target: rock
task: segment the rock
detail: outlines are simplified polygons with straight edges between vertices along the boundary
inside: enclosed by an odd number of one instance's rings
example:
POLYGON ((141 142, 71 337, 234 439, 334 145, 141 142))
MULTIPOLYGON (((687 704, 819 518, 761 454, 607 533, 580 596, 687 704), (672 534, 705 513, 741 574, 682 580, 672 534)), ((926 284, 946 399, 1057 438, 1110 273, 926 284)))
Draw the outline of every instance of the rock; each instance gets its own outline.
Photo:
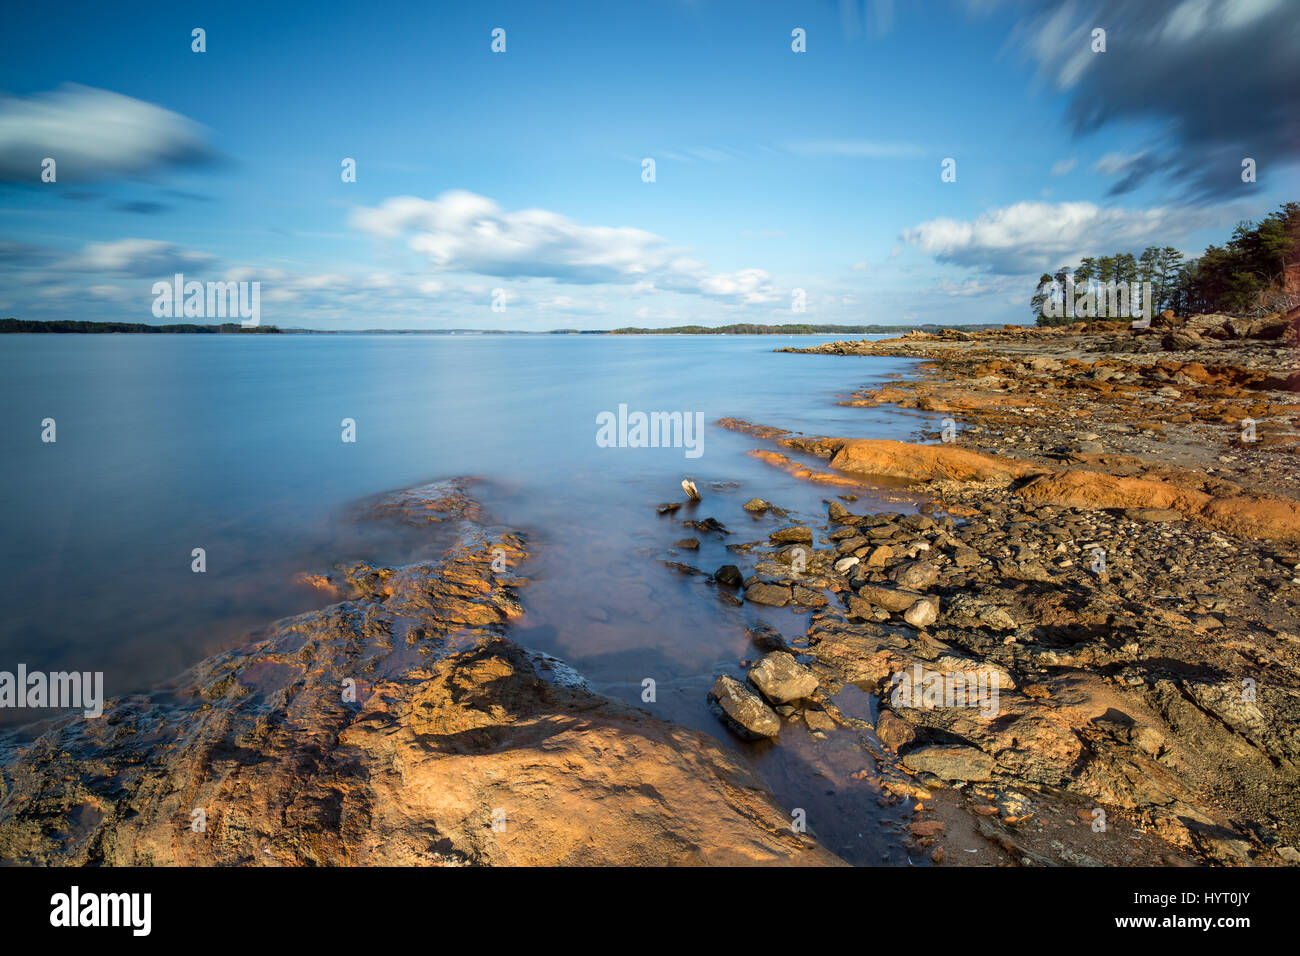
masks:
POLYGON ((719 567, 714 574, 714 579, 723 586, 735 589, 740 589, 743 585, 743 577, 738 567, 734 565, 729 564, 719 567))
POLYGON ((792 599, 794 603, 802 607, 815 608, 827 606, 828 602, 826 597, 821 591, 796 585, 792 590, 792 599))
POLYGON ((700 546, 700 541, 696 538, 687 538, 676 541, 674 547, 690 550, 698 550, 700 546))
POLYGON ((867 567, 884 567, 896 555, 893 547, 889 545, 878 545, 871 551, 866 560, 867 567))
POLYGON ((709 699, 719 717, 737 734, 748 739, 772 738, 779 735, 781 723, 779 716, 756 694, 743 684, 728 675, 720 675, 709 692, 709 699))
POLYGON ((929 562, 919 561, 911 561, 899 565, 892 570, 889 575, 890 579, 904 589, 911 591, 921 591, 932 586, 938 579, 939 573, 938 568, 929 562))
POLYGON ((746 601, 756 604, 781 607, 789 603, 792 597, 791 587, 762 582, 758 582, 746 589, 744 596, 746 601))
POLYGON ((774 544, 802 543, 809 544, 813 541, 813 534, 811 529, 805 526, 793 526, 772 532, 768 537, 774 544))
POLYGON ((917 740, 917 733, 914 727, 891 711, 887 710, 881 710, 878 716, 875 729, 876 736, 884 746, 897 753, 911 745, 917 740))
POLYGON ((773 628, 765 624, 757 624, 747 628, 747 634, 751 642, 762 652, 781 651, 788 651, 789 647, 783 636, 773 628))
POLYGON ((753 513, 762 513, 770 508, 770 504, 764 500, 756 497, 749 500, 743 506, 744 510, 753 513))
POLYGON ((1166 351, 1186 351, 1198 349, 1206 344, 1200 335, 1190 330, 1184 329, 1178 329, 1166 333, 1161 340, 1161 348, 1166 351))
POLYGON ((844 519, 853 517, 847 508, 835 500, 828 503, 828 515, 832 521, 839 523, 844 519))
POLYGON ((900 589, 876 585, 864 584, 858 588, 856 597, 872 606, 880 607, 892 612, 904 612, 924 596, 919 593, 900 589))
POLYGON ((822 710, 808 710, 804 712, 804 719, 810 730, 817 732, 827 733, 833 731, 836 727, 835 722, 828 713, 822 710))
POLYGON ((656 506, 657 513, 664 514, 674 513, 681 508, 682 504, 681 502, 668 502, 666 503, 662 503, 656 506))
POLYGON ((682 524, 703 532, 714 532, 724 535, 729 534, 725 526, 715 518, 708 517, 702 520, 687 520, 682 522, 682 524))
POLYGON ((913 750, 902 757, 902 763, 906 768, 915 772, 927 772, 946 780, 975 781, 991 780, 995 762, 992 757, 972 747, 934 745, 913 750))
POLYGON ((1171 522, 1182 520, 1183 516, 1179 511, 1171 509, 1155 508, 1129 508, 1124 511, 1125 517, 1138 522, 1147 523, 1171 522))
POLYGON ((818 679, 810 669, 799 664, 791 654, 783 651, 776 651, 767 654, 750 669, 748 677, 771 703, 780 704, 811 696, 819 686, 818 679))
POLYGON ((458 540, 439 547, 440 559, 385 569, 383 590, 272 623, 252 642, 197 663, 161 692, 107 699, 102 719, 54 718, 19 749, 0 740, 0 860, 22 866, 623 866, 812 864, 840 862, 805 836, 792 833, 787 814, 742 757, 709 736, 591 692, 555 659, 532 654, 507 638, 520 579, 493 571, 495 549, 505 550, 512 566, 528 557, 518 534, 462 521, 458 540), (191 810, 208 807, 208 832, 190 834, 191 810), (507 833, 491 833, 492 810, 506 813, 507 833), (355 682, 355 699, 340 695, 346 681, 355 682), (414 646, 398 636, 425 634, 414 646))
POLYGON ((834 565, 834 570, 842 574, 845 573, 860 563, 860 559, 855 556, 849 556, 836 561, 834 565))
POLYGON ((985 454, 949 444, 925 445, 882 439, 822 439, 823 443, 835 449, 830 462, 835 469, 849 474, 867 477, 890 476, 920 481, 947 479, 960 481, 1010 478, 1043 471, 1040 467, 1027 463, 985 454))
POLYGON ((919 630, 934 623, 937 619, 939 607, 939 602, 937 598, 927 596, 915 602, 904 614, 905 622, 919 630))

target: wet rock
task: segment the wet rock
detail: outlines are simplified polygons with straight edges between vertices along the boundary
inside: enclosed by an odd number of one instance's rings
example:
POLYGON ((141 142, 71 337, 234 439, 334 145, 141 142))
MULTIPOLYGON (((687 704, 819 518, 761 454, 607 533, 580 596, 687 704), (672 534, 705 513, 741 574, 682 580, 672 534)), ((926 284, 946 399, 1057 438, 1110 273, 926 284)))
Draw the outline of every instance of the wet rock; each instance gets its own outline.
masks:
POLYGON ((739 589, 743 586, 743 577, 738 567, 734 565, 729 564, 719 567, 714 574, 714 578, 718 583, 730 588, 739 589))
POLYGON ((494 571, 494 552, 506 551, 511 565, 527 557, 520 535, 464 524, 439 561, 385 569, 384 590, 273 623, 256 641, 202 661, 176 679, 173 692, 109 699, 101 719, 60 718, 17 749, 0 733, 0 860, 19 865, 214 866, 635 865, 837 863, 808 837, 791 833, 787 814, 737 755, 708 736, 590 692, 561 661, 528 652, 506 638, 517 579, 494 571), (194 807, 208 808, 208 832, 191 835, 188 824, 194 807), (492 807, 507 811, 509 839, 490 833, 492 807), (390 638, 418 633, 416 644, 390 638), (353 700, 340 694, 355 685, 353 700))
POLYGON ((806 710, 803 718, 811 731, 823 733, 828 733, 836 729, 836 723, 826 711, 820 710, 806 710))
POLYGON ((700 541, 696 538, 685 538, 675 542, 674 547, 690 550, 698 550, 700 546, 700 541))
POLYGON ((748 739, 772 738, 779 735, 781 723, 779 716, 753 691, 729 675, 720 675, 709 692, 709 699, 716 714, 737 734, 748 739))
POLYGON ((656 506, 657 513, 662 515, 665 514, 673 513, 680 509, 683 504, 680 502, 669 502, 665 503, 662 503, 656 506))
POLYGON ((789 646, 784 637, 777 631, 768 625, 758 624, 747 628, 747 634, 751 642, 762 652, 783 651, 789 651, 789 646))
POLYGON ((770 504, 765 500, 756 497, 749 500, 743 506, 744 510, 753 513, 760 513, 764 512, 770 508, 770 504))
POLYGON ((828 505, 828 516, 833 521, 839 523, 845 519, 854 517, 845 506, 836 501, 831 501, 828 505))
POLYGON ((723 524, 711 516, 701 520, 693 520, 683 521, 682 524, 703 532, 711 532, 725 535, 730 533, 723 524))
POLYGON ((813 540, 812 530, 805 526, 793 526, 772 532, 768 538, 775 544, 801 543, 810 544, 813 540))
POLYGON ((762 582, 757 582, 745 589, 745 598, 749 603, 779 607, 783 607, 791 601, 792 597, 791 587, 762 582))
POLYGON ((782 704, 811 696, 818 689, 819 681, 810 669, 798 663, 792 655, 783 651, 775 651, 767 654, 751 668, 748 674, 750 680, 772 704, 782 704))

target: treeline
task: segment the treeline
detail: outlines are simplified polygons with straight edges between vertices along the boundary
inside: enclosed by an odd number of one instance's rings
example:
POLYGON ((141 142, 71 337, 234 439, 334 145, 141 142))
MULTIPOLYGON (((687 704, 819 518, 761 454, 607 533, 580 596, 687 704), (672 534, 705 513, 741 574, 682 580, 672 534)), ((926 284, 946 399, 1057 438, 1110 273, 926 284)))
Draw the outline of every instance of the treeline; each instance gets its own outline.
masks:
MULTIPOLYGON (((936 331, 951 327, 930 324, 920 325, 825 325, 799 324, 771 325, 748 324, 735 324, 715 327, 693 325, 662 328, 637 328, 633 327, 614 329, 611 334, 836 334, 881 334, 914 331, 936 331)), ((999 326, 962 325, 962 329, 994 328, 999 326)))
POLYGON ((178 324, 168 325, 155 325, 136 323, 99 322, 76 320, 44 321, 21 320, 10 318, 0 320, 0 334, 9 333, 124 333, 132 334, 147 333, 200 333, 213 334, 236 333, 279 333, 280 329, 274 326, 258 326, 245 328, 238 323, 224 323, 217 325, 178 324))
POLYGON ((1289 202, 1257 223, 1246 221, 1237 225, 1230 240, 1223 246, 1210 245, 1199 258, 1187 260, 1174 247, 1149 247, 1136 257, 1129 253, 1097 258, 1087 257, 1074 267, 1063 266, 1053 274, 1043 273, 1030 305, 1039 325, 1059 325, 1078 321, 1072 316, 1051 317, 1043 314, 1054 281, 1062 289, 1071 273, 1076 289, 1082 292, 1091 283, 1150 282, 1155 314, 1169 308, 1178 314, 1209 313, 1240 313, 1267 306, 1272 295, 1281 286, 1284 274, 1300 252, 1300 202, 1289 202))

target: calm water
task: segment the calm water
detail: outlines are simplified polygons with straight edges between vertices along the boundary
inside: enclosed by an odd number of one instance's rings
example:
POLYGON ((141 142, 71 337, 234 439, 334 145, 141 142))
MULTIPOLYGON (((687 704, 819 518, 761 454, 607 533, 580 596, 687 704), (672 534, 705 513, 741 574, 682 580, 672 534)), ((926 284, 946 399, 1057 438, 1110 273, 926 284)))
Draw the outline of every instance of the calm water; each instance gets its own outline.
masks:
MULTIPOLYGON (((711 424, 728 415, 811 433, 866 437, 909 437, 921 422, 903 413, 835 407, 837 397, 905 370, 908 363, 887 359, 773 354, 775 346, 817 342, 813 337, 667 336, 9 336, 0 337, 0 497, 0 601, 0 668, 103 670, 107 696, 146 689, 215 651, 240 643, 270 620, 326 603, 293 577, 357 557, 401 560, 347 519, 361 498, 442 477, 472 474, 484 479, 476 493, 498 522, 528 531, 537 556, 522 572, 530 578, 518 639, 570 661, 602 692, 638 703, 644 677, 658 682, 656 713, 726 738, 704 704, 713 676, 753 654, 742 629, 758 610, 724 607, 700 579, 683 578, 661 564, 680 537, 700 537, 703 551, 675 557, 710 571, 729 560, 724 543, 762 538, 774 521, 747 516, 740 504, 756 494, 813 518, 829 490, 798 482, 743 453, 764 443, 711 424), (706 423, 702 458, 686 459, 683 449, 600 448, 595 441, 597 415, 622 403, 632 410, 702 412, 706 423), (706 496, 693 513, 660 518, 653 505, 682 498, 680 480, 689 474, 706 496), (680 526, 687 517, 715 517, 737 532, 725 542, 680 526), (191 550, 206 548, 207 572, 191 573, 191 550), (57 421, 57 443, 41 443, 41 420, 57 421), (356 420, 356 444, 340 441, 343 418, 356 420)), ((786 612, 765 613, 789 637, 802 631, 803 620, 786 612)), ((756 758, 785 765, 799 757, 798 740, 778 755, 756 758)), ((32 712, 0 711, 0 723, 31 718, 32 712)))

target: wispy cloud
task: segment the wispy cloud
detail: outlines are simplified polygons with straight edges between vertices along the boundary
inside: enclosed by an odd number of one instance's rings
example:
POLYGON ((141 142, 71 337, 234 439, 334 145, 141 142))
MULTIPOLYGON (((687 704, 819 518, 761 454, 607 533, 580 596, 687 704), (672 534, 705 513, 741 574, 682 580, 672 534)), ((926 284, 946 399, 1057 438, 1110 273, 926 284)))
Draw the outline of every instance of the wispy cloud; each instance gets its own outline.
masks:
POLYGON ((201 163, 215 158, 202 126, 176 113, 140 100, 108 91, 70 84, 56 90, 24 97, 0 97, 0 181, 40 183, 43 159, 55 159, 58 183, 143 175, 162 167, 201 163))
POLYGON ((912 157, 922 155, 924 151, 919 145, 911 143, 848 139, 846 140, 813 140, 792 142, 785 144, 785 148, 792 153, 807 157, 837 157, 879 159, 912 157))

